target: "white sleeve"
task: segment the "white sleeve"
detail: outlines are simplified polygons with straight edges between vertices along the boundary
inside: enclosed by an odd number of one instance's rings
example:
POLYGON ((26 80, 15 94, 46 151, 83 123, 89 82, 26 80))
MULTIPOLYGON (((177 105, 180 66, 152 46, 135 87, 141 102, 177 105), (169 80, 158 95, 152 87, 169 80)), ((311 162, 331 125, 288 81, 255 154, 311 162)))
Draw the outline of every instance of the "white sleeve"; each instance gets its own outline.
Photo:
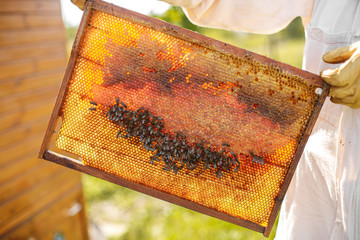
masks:
POLYGON ((256 33, 274 33, 286 27, 295 17, 300 16, 304 19, 310 19, 314 3, 314 0, 161 0, 173 5, 182 6, 190 21, 197 25, 239 31, 244 31, 256 33))

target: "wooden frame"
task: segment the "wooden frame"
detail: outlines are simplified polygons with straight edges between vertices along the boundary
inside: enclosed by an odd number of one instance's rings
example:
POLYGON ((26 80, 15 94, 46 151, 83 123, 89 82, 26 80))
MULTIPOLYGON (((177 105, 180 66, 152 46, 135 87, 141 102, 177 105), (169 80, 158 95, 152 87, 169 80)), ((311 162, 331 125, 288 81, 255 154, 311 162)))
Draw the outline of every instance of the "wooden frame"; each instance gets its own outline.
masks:
POLYGON ((319 76, 301 70, 291 66, 239 48, 230 45, 182 28, 170 24, 163 21, 152 18, 97 0, 89 0, 85 6, 84 13, 72 50, 71 55, 57 99, 50 120, 38 157, 67 167, 117 184, 149 195, 217 218, 263 233, 265 236, 269 236, 287 189, 289 185, 308 138, 310 135, 323 103, 328 93, 329 87, 319 76), (82 34, 87 23, 89 15, 91 9, 99 10, 110 14, 119 17, 145 25, 150 26, 155 30, 169 34, 195 44, 209 48, 215 49, 220 52, 236 56, 247 54, 262 64, 275 65, 282 71, 301 76, 309 82, 317 87, 322 89, 312 115, 309 120, 303 135, 296 151, 295 157, 289 168, 282 187, 276 199, 276 202, 266 227, 213 210, 196 203, 140 185, 94 168, 85 165, 80 162, 58 154, 49 150, 50 140, 56 126, 62 101, 64 97, 69 80, 73 71, 82 34))

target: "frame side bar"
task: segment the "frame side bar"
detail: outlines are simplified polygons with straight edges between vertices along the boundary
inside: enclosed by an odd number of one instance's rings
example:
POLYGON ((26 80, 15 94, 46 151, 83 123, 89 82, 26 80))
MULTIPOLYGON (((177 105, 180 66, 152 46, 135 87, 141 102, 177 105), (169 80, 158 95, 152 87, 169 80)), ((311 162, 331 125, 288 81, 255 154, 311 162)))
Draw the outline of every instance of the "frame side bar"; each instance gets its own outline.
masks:
POLYGON ((298 146, 294 159, 291 163, 279 193, 276 199, 274 207, 272 212, 269 218, 268 225, 264 233, 264 236, 268 237, 270 233, 279 211, 286 192, 290 184, 291 180, 293 176, 304 149, 307 141, 310 135, 315 124, 324 102, 329 92, 330 86, 326 84, 324 84, 323 90, 315 106, 302 137, 298 146))
POLYGON ((71 77, 77 56, 77 52, 83 32, 89 17, 89 13, 91 9, 93 3, 88 1, 85 6, 84 13, 79 26, 79 29, 75 38, 74 45, 73 43, 71 54, 67 66, 63 79, 51 116, 49 122, 39 153, 38 157, 41 158, 45 152, 48 146, 49 141, 53 132, 55 126, 58 119, 58 116, 62 101, 64 97, 70 77, 71 77))

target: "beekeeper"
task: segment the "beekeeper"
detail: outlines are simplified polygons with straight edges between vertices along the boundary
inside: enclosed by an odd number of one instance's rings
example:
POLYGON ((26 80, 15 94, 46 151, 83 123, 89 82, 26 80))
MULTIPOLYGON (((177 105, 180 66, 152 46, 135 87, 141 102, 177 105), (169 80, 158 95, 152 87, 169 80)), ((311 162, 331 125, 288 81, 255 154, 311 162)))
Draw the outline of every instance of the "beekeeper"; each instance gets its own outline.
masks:
POLYGON ((360 0, 250 0, 162 0, 173 5, 182 6, 190 20, 196 24, 204 26, 257 33, 273 33, 285 28, 296 16, 301 16, 306 30, 306 41, 303 62, 303 69, 316 74, 320 74, 325 81, 332 85, 330 92, 331 99, 326 101, 311 135, 282 205, 276 239, 299 239, 303 240, 316 239, 360 239, 360 108, 360 83, 360 0), (344 62, 340 65, 329 64, 344 62))

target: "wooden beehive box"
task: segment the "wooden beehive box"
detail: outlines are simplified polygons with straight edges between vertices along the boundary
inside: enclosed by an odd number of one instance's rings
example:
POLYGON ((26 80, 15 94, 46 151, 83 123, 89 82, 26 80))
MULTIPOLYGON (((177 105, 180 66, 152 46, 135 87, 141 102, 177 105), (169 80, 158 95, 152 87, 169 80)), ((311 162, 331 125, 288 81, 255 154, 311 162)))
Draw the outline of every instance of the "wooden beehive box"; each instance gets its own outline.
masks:
POLYGON ((285 193, 328 90, 320 77, 285 64, 172 25, 168 23, 132 12, 101 1, 94 0, 87 3, 60 91, 40 153, 40 157, 150 195, 263 233, 266 237, 270 232, 285 193))
POLYGON ((56 236, 68 239, 88 239, 86 218, 83 202, 83 193, 81 183, 81 174, 37 158, 38 153, 49 118, 53 108, 66 64, 65 31, 61 16, 61 6, 59 0, 42 1, 34 0, 21 1, 13 0, 2 0, 0 4, 0 174, 0 239, 52 239, 56 236), (69 215, 69 209, 73 209, 69 215))

